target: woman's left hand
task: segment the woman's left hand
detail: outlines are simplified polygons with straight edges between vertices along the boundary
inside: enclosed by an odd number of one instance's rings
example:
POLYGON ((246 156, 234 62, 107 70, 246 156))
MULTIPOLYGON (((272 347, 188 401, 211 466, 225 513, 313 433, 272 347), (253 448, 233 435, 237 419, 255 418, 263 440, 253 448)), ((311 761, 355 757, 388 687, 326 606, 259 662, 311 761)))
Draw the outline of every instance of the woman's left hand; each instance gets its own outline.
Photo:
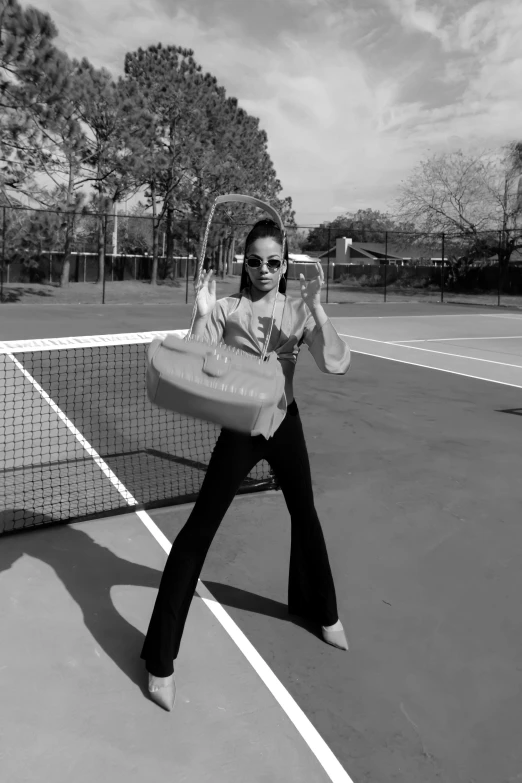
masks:
POLYGON ((311 311, 314 307, 318 307, 321 303, 321 289, 324 283, 324 274, 322 266, 320 262, 315 262, 318 274, 318 276, 307 282, 303 274, 300 274, 300 281, 301 295, 303 299, 311 311))

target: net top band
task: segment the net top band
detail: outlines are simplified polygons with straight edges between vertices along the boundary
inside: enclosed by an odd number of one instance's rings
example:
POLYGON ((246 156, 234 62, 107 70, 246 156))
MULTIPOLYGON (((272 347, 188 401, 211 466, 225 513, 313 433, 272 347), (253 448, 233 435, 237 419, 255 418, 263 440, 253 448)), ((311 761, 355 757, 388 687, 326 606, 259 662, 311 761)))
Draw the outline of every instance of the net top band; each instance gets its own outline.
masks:
POLYGON ((108 346, 136 344, 147 344, 157 337, 163 338, 168 334, 175 334, 181 337, 185 336, 188 330, 174 330, 170 331, 156 331, 133 333, 125 333, 109 335, 105 334, 101 335, 65 337, 6 341, 0 341, 0 354, 10 354, 45 351, 67 350, 108 346))

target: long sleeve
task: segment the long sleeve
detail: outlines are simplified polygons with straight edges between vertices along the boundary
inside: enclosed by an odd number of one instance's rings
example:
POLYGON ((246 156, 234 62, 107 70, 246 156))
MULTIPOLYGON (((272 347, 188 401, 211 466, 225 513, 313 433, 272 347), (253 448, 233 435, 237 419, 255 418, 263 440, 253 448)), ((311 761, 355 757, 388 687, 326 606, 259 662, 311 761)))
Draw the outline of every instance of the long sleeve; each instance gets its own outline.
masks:
POLYGON ((205 330, 204 337, 212 344, 220 343, 223 339, 225 329, 227 314, 227 308, 225 298, 217 301, 215 306, 211 312, 208 318, 205 330))
POLYGON ((338 334, 330 319, 320 328, 316 323, 311 313, 305 324, 303 339, 320 370, 325 373, 343 375, 348 371, 351 359, 349 347, 338 334))

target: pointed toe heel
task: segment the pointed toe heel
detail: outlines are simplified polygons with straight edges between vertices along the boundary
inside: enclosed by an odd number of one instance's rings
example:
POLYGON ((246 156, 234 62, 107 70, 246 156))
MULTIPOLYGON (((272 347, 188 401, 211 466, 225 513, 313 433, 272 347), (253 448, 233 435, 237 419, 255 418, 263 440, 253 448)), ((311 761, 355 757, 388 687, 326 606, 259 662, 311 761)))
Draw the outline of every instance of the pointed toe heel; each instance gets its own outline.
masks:
POLYGON ((174 678, 174 674, 165 684, 158 685, 149 675, 149 682, 148 691, 150 699, 163 709, 170 712, 174 707, 176 692, 176 687, 174 678))
POLYGON ((339 649, 346 651, 349 649, 348 643, 345 634, 344 629, 336 630, 335 631, 326 629, 323 626, 322 631, 322 636, 324 641, 329 644, 339 649))

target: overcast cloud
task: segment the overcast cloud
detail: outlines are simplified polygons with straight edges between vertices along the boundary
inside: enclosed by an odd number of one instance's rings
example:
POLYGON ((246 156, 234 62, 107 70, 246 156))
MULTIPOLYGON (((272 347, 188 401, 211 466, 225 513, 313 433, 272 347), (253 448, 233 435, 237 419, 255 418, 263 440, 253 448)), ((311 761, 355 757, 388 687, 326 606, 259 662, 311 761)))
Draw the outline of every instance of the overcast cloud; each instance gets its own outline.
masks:
POLYGON ((314 224, 360 208, 388 209, 400 183, 423 156, 446 149, 497 146, 522 136, 522 106, 519 95, 522 82, 522 3, 518 0, 444 0, 430 3, 413 0, 146 0, 32 0, 32 5, 51 14, 60 31, 58 43, 71 57, 87 57, 97 67, 105 66, 115 77, 122 72, 125 52, 157 43, 193 48, 197 59, 248 112, 259 117, 269 139, 269 150, 286 196, 291 195, 299 224, 314 224))

